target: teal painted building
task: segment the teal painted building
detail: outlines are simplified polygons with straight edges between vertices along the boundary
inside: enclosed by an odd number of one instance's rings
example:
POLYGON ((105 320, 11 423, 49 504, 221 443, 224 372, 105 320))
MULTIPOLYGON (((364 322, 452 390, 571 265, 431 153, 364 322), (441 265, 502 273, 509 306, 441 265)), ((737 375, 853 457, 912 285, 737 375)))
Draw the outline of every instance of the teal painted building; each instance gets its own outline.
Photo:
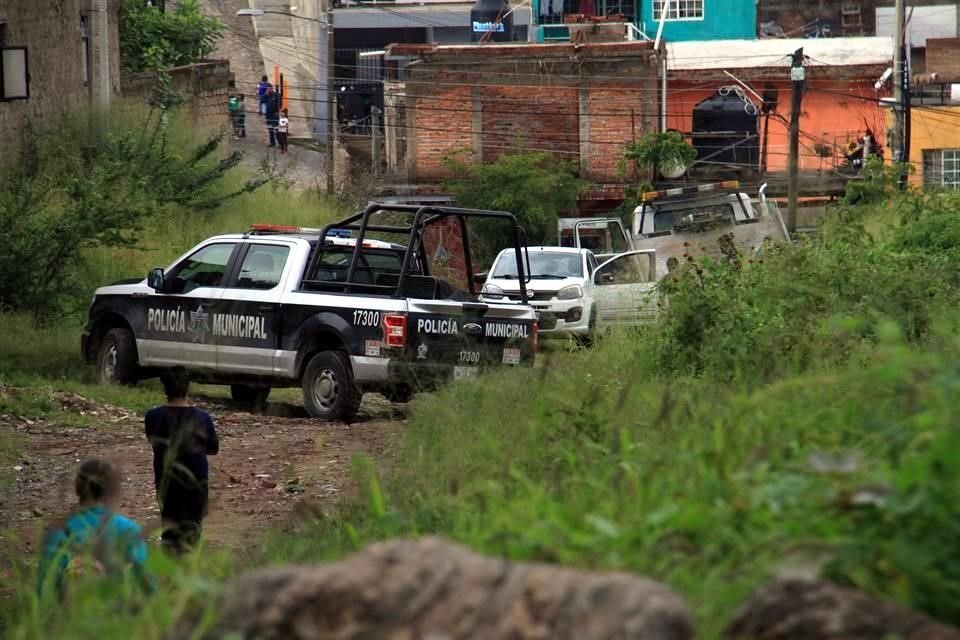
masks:
POLYGON ((537 40, 543 42, 568 40, 569 33, 564 23, 564 16, 589 12, 591 4, 593 13, 599 16, 619 14, 634 26, 630 30, 633 36, 641 39, 645 36, 652 39, 656 34, 660 18, 665 6, 667 13, 664 25, 663 37, 668 41, 690 41, 732 39, 755 39, 757 32, 757 15, 756 0, 668 0, 620 0, 532 0, 534 20, 537 25, 537 40))

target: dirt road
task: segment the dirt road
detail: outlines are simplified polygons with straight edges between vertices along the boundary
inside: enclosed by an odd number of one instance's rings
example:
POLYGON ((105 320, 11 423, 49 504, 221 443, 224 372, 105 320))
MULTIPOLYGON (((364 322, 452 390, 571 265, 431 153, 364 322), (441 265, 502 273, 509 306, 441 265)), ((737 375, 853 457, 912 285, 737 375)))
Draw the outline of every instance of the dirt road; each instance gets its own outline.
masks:
MULTIPOLYGON (((194 402, 213 414, 221 444, 220 454, 211 458, 211 506, 203 531, 209 544, 244 550, 256 544, 262 531, 292 522, 294 512, 301 510, 329 509, 339 497, 352 490, 351 463, 354 454, 366 453, 389 465, 404 423, 403 405, 392 405, 377 395, 367 394, 357 423, 350 425, 309 420, 302 407, 291 404, 271 404, 263 415, 241 411, 222 398, 197 397, 194 402)), ((48 520, 61 516, 74 502, 72 480, 79 461, 95 455, 119 464, 124 475, 124 491, 118 509, 139 521, 155 537, 160 523, 154 492, 150 448, 144 437, 142 416, 117 407, 92 402, 76 394, 58 393, 54 397, 66 410, 91 416, 99 426, 81 427, 0 415, 0 438, 23 437, 24 451, 14 468, 15 482, 0 493, 0 546, 32 553, 48 520)))

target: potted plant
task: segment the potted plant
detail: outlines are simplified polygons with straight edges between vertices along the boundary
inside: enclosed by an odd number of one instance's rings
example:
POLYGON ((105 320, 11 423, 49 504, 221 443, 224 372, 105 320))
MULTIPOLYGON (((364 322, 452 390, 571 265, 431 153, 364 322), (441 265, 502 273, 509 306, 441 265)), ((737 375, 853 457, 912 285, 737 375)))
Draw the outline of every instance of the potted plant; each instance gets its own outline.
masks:
POLYGON ((639 167, 655 170, 666 179, 676 179, 682 176, 696 156, 696 150, 676 131, 668 131, 661 133, 649 133, 627 146, 624 153, 625 160, 632 161, 639 167))

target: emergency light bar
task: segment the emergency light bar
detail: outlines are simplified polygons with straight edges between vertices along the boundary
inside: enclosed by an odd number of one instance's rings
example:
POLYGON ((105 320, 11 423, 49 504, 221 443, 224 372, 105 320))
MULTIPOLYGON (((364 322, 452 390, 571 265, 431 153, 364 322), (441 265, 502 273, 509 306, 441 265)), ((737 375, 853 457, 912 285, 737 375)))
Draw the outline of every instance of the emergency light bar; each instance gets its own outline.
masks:
POLYGON ((640 199, 645 202, 668 197, 683 195, 687 195, 724 189, 734 189, 739 188, 739 180, 729 180, 716 183, 710 183, 687 187, 681 187, 655 191, 644 192, 640 199))
MULTIPOLYGON (((318 234, 322 232, 321 228, 302 227, 293 225, 259 224, 252 224, 250 228, 250 232, 259 234, 272 233, 291 233, 318 234)), ((352 236, 349 229, 332 229, 328 231, 328 237, 348 238, 352 236)))

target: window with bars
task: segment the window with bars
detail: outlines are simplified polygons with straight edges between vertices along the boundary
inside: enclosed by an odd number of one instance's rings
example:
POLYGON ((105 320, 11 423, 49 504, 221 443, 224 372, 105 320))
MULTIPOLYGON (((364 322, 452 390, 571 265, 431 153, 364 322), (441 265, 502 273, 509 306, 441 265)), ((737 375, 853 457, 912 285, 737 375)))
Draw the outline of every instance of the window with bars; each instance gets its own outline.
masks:
POLYGON ((960 189, 960 149, 923 150, 923 182, 925 186, 960 189))
MULTIPOLYGON (((702 19, 704 16, 704 0, 669 0, 669 6, 666 12, 666 20, 702 19)), ((653 0, 653 20, 660 20, 667 0, 653 0)))

